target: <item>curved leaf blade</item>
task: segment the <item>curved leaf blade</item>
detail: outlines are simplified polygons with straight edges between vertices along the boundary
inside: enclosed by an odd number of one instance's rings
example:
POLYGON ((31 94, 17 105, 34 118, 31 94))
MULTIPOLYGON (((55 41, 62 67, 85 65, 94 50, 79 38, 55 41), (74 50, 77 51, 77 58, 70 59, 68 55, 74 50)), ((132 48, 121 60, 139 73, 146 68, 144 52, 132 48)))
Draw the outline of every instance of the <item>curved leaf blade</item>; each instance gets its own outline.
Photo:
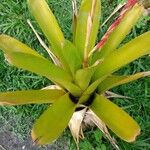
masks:
POLYGON ((11 37, 6 35, 0 35, 0 49, 2 49, 6 55, 8 59, 9 62, 14 65, 21 68, 26 69, 30 71, 34 72, 43 76, 45 76, 51 80, 58 82, 58 80, 63 80, 60 78, 64 78, 64 80, 70 81, 72 80, 69 74, 68 74, 60 68, 51 63, 51 62, 43 57, 26 45, 11 37))
POLYGON ((126 65, 131 62, 144 55, 146 55, 150 53, 150 45, 149 47, 150 39, 150 32, 147 32, 143 34, 132 40, 131 41, 120 48, 114 51, 106 57, 102 63, 99 66, 93 77, 93 80, 96 80, 102 77, 107 76, 111 74, 125 65, 126 65))
POLYGON ((66 94, 60 98, 51 106, 44 112, 36 122, 33 127, 32 134, 32 138, 34 142, 35 140, 38 144, 42 145, 51 143, 60 136, 60 135, 67 126, 72 115, 75 110, 76 106, 71 100, 69 97, 69 94, 66 94))
POLYGON ((93 102, 91 106, 91 108, 100 119, 103 120, 106 125, 118 136, 122 139, 128 142, 132 142, 136 140, 135 139, 140 133, 140 128, 139 126, 132 117, 131 117, 123 110, 113 103, 103 96, 97 95, 93 102))
POLYGON ((61 58, 61 51, 62 45, 64 41, 64 36, 58 24, 56 19, 48 5, 45 0, 28 0, 29 10, 30 8, 31 12, 35 18, 41 28, 43 32, 47 38, 52 47, 52 49, 55 55, 59 58, 61 58))
POLYGON ((79 100, 80 103, 86 103, 86 102, 90 97, 90 95, 91 97, 93 93, 95 93, 98 86, 105 78, 104 76, 103 78, 101 78, 95 81, 90 85, 88 87, 83 93, 79 100))
POLYGON ((65 92, 61 90, 55 90, 57 89, 51 90, 53 89, 49 89, 47 90, 34 90, 20 91, 8 92, 0 93, 0 105, 16 105, 33 104, 39 104, 48 103, 52 103, 60 97, 65 94, 65 92))
POLYGON ((67 71, 70 73, 67 62, 66 62, 62 52, 63 44, 65 40, 64 36, 55 17, 52 12, 45 0, 28 0, 28 5, 31 12, 35 18, 39 25, 49 42, 52 48, 51 50, 57 57, 62 64, 62 65, 65 69, 67 71))
POLYGON ((7 52, 7 58, 8 56, 11 61, 11 64, 15 65, 17 67, 25 69, 29 71, 37 73, 46 77, 55 83, 59 84, 60 86, 65 88, 71 93, 76 96, 79 96, 81 92, 80 88, 71 82, 73 81, 69 79, 72 79, 69 74, 57 66, 54 65, 47 60, 46 59, 41 61, 42 60, 37 57, 34 57, 30 55, 26 54, 27 55, 20 53, 16 53, 8 54, 7 52), (24 61, 25 60, 27 61, 24 61))
MULTIPOLYGON (((107 33, 108 35, 110 31, 111 32, 109 36, 107 38, 107 40, 103 47, 100 48, 98 53, 97 51, 94 55, 96 58, 100 59, 105 57, 118 47, 119 45, 126 36, 130 32, 132 28, 136 23, 141 16, 143 12, 143 6, 137 3, 138 4, 136 4, 126 12, 126 10, 123 10, 123 12, 121 12, 121 15, 108 30, 105 36, 107 36, 107 33), (115 25, 117 25, 114 30, 110 28, 114 28, 115 25)), ((103 41, 104 39, 107 37, 104 37, 103 41)), ((125 6, 126 7, 127 3, 125 6)))
POLYGON ((110 89, 117 86, 127 83, 131 82, 143 77, 150 76, 150 71, 146 72, 142 72, 131 75, 123 76, 119 76, 113 75, 109 76, 104 80, 102 81, 98 87, 98 93, 101 94, 110 89))
POLYGON ((96 69, 96 66, 95 66, 93 67, 92 67, 81 69, 76 72, 75 79, 76 82, 83 91, 87 88, 91 80, 92 76, 94 73, 96 69))
POLYGON ((100 11, 101 7, 100 0, 83 0, 81 4, 80 11, 79 9, 79 14, 77 18, 76 34, 75 39, 75 44, 80 53, 83 59, 84 52, 87 51, 87 53, 94 47, 97 35, 99 24, 100 15, 100 11))
POLYGON ((80 95, 81 91, 80 88, 73 84, 72 81, 73 80, 71 76, 65 71, 59 67, 51 63, 51 62, 40 55, 35 51, 30 48, 26 45, 11 37, 4 35, 0 35, 0 49, 2 49, 7 57, 7 59, 9 62, 9 63, 14 65, 17 67, 30 71, 35 73, 46 77, 52 81, 55 82, 63 87, 64 87, 70 92, 75 95, 80 95))
POLYGON ((81 68, 82 64, 82 61, 80 55, 79 55, 77 50, 76 48, 70 41, 66 40, 65 40, 63 44, 63 48, 62 51, 64 58, 66 61, 68 65, 68 68, 70 68, 70 70, 73 76, 74 76, 76 71, 81 68))

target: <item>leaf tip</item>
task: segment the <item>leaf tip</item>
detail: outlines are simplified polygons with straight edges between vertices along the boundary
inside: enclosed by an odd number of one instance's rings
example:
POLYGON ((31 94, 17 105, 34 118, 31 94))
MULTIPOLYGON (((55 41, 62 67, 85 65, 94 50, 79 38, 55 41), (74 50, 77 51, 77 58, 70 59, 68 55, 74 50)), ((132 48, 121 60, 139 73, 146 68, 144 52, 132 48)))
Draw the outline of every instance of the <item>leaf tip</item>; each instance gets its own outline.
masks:
POLYGON ((34 130, 35 129, 32 129, 31 134, 32 139, 33 143, 33 145, 42 145, 41 141, 40 143, 41 136, 37 136, 34 130))
POLYGON ((130 143, 131 143, 135 141, 136 141, 137 137, 140 135, 141 131, 140 127, 138 125, 137 130, 133 136, 126 141, 130 143))
POLYGON ((143 75, 145 77, 150 76, 150 71, 146 71, 148 72, 144 72, 143 75))
POLYGON ((0 102, 0 106, 4 106, 5 104, 2 102, 0 102))
POLYGON ((0 102, 0 106, 10 106, 15 105, 7 102, 6 102, 0 102))

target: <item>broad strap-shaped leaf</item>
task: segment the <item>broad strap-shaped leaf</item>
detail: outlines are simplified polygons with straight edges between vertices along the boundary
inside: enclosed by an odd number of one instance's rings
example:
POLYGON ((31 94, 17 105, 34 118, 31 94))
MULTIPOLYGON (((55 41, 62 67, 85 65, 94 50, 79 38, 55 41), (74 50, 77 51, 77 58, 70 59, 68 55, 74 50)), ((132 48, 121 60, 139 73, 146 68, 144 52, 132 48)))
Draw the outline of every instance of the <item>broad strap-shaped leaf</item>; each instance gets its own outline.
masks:
POLYGON ((128 115, 124 110, 120 108, 116 105, 103 96, 101 94, 101 96, 97 94, 90 108, 91 108, 94 113, 111 129, 114 133, 122 139, 128 142, 132 142, 135 141, 136 137, 140 134, 140 128, 139 126, 133 118, 128 115))
POLYGON ((100 45, 99 51, 94 54, 95 60, 94 60, 95 62, 97 58, 98 59, 102 58, 106 56, 110 53, 117 48, 122 41, 131 30, 132 28, 136 23, 141 16, 143 11, 143 6, 139 4, 137 4, 131 9, 130 9, 126 12, 123 10, 122 14, 120 16, 108 30, 106 34, 102 40, 101 41, 99 45, 100 45), (102 46, 101 47, 102 43, 106 40, 106 43, 102 46), (107 36, 108 33, 108 38, 107 36), (112 29, 113 28, 115 29, 112 29))
POLYGON ((60 97, 66 93, 62 90, 52 89, 45 89, 43 90, 32 90, 22 91, 6 92, 0 93, 0 105, 16 105, 33 104, 39 104, 48 103, 52 103, 60 97))
POLYGON ((56 19, 48 5, 45 0, 28 0, 29 9, 30 9, 33 15, 41 28, 43 32, 47 38, 52 47, 52 49, 55 55, 62 61, 62 59, 63 59, 61 55, 62 55, 61 51, 62 45, 64 41, 64 36, 58 24, 56 19))
POLYGON ((143 34, 132 40, 131 41, 120 48, 114 51, 106 57, 102 63, 98 65, 100 66, 98 68, 95 72, 94 77, 93 75, 93 80, 96 80, 102 77, 107 76, 111 74, 125 65, 126 65, 131 62, 144 55, 146 55, 150 53, 150 44, 149 46, 150 40, 150 32, 147 32, 143 34))
POLYGON ((78 95, 80 95, 81 90, 80 89, 80 88, 75 85, 72 83, 71 83, 73 79, 72 78, 68 73, 59 67, 51 63, 51 62, 40 55, 35 51, 30 48, 26 45, 20 42, 15 39, 5 35, 0 35, 0 50, 1 48, 4 52, 6 56, 9 63, 14 65, 17 67, 22 68, 27 70, 38 74, 46 77, 52 81, 64 87, 70 92, 73 94, 78 95))
POLYGON ((96 92, 98 85, 105 79, 105 75, 104 77, 100 78, 89 85, 87 89, 82 93, 82 95, 79 100, 80 103, 86 103, 88 99, 92 96, 93 96, 93 93, 96 92))
POLYGON ((6 35, 0 35, 0 49, 2 49, 6 55, 7 57, 7 59, 10 63, 15 65, 15 66, 23 68, 41 75, 44 76, 45 76, 51 80, 58 82, 58 80, 63 80, 60 78, 64 78, 64 80, 70 81, 72 80, 70 76, 67 73, 57 66, 56 66, 53 64, 48 60, 43 57, 26 45, 13 38, 6 35))
POLYGON ((150 53, 150 48, 149 44, 150 40, 150 32, 147 32, 142 35, 134 39, 130 42, 126 44, 122 47, 121 48, 116 50, 113 52, 102 61, 97 68, 92 78, 93 78, 93 83, 86 89, 82 95, 82 96, 79 101, 81 102, 85 102, 89 97, 97 88, 104 79, 111 74, 125 65, 142 56, 150 53))
POLYGON ((76 97, 79 97, 82 93, 82 89, 78 86, 71 82, 65 81, 63 81, 62 87, 63 87, 69 91, 70 93, 76 97))
POLYGON ((80 53, 83 59, 84 53, 86 54, 84 55, 88 55, 88 52, 94 47, 97 35, 99 25, 100 13, 101 8, 100 0, 82 0, 81 6, 79 12, 77 20, 77 24, 75 40, 75 44, 80 53))
POLYGON ((91 80, 92 76, 94 73, 96 69, 96 66, 91 67, 82 69, 81 69, 76 72, 75 79, 76 82, 83 91, 87 88, 91 80))
POLYGON ((142 56, 150 53, 150 48, 149 44, 150 40, 150 32, 147 32, 142 35, 134 39, 120 48, 121 49, 118 49, 113 52, 103 60, 95 72, 92 78, 93 82, 87 89, 83 94, 83 99, 81 96, 81 101, 85 101, 87 98, 88 97, 84 95, 91 94, 92 94, 104 79, 111 74, 125 65, 142 56))
POLYGON ((76 106, 71 100, 69 96, 69 94, 66 94, 60 98, 44 112, 36 122, 33 127, 32 134, 32 139, 37 143, 41 145, 47 144, 51 143, 56 140, 67 126, 72 115, 75 110, 76 106))
POLYGON ((109 76, 104 80, 102 81, 98 87, 98 93, 102 94, 103 93, 108 90, 114 87, 127 83, 131 82, 143 77, 150 76, 150 71, 146 72, 142 72, 131 75, 121 76, 113 75, 109 76))
POLYGON ((81 68, 82 64, 82 61, 80 55, 79 55, 77 50, 76 48, 70 41, 66 40, 65 41, 63 45, 63 49, 62 51, 64 58, 68 65, 68 67, 70 70, 73 76, 74 76, 76 71, 81 68))

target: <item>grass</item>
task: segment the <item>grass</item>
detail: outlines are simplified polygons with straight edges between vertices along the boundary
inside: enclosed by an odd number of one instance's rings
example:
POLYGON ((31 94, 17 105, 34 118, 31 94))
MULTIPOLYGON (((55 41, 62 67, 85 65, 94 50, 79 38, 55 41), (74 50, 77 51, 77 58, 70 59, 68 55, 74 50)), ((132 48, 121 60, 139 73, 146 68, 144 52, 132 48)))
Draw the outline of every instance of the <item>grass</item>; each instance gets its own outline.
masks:
MULTIPOLYGON (((142 129, 141 135, 140 135, 135 143, 131 144, 122 141, 116 137, 121 150, 139 150, 143 149, 146 150, 150 149, 150 105, 150 78, 147 77, 126 85, 123 85, 113 89, 114 92, 124 95, 129 96, 135 98, 131 100, 114 99, 114 101, 119 105, 123 107, 126 111, 138 121, 142 129)), ((1 0, 0 7, 0 34, 3 33, 10 35, 29 45, 30 46, 46 57, 48 57, 47 53, 41 48, 37 39, 28 25, 26 21, 27 19, 31 19, 33 24, 40 35, 45 41, 47 44, 47 41, 41 31, 38 27, 36 23, 30 14, 27 7, 26 0, 18 1, 20 0, 1 0)), ((5 107, 0 106, 0 133, 6 131, 10 132, 22 142, 26 141, 30 134, 30 130, 35 119, 46 109, 47 105, 29 105, 27 106, 5 107)), ((0 50, 0 91, 10 91, 32 89, 40 89, 50 84, 49 80, 45 78, 23 70, 9 65, 5 60, 2 52, 0 50)), ((71 0, 47 0, 57 18, 60 25, 64 33, 66 38, 71 40, 72 35, 71 31, 72 13, 71 0)), ((109 143, 102 134, 102 133, 95 129, 85 131, 85 140, 81 140, 80 146, 81 150, 88 150, 94 149, 98 150, 113 149, 109 143)), ((145 56, 141 58, 128 65, 119 71, 118 74, 131 74, 142 71, 150 70, 150 56, 145 56)), ((126 42, 140 34, 145 32, 150 29, 150 17, 143 17, 133 29, 129 36, 123 41, 126 42)), ((68 149, 72 150, 76 149, 72 138, 68 130, 66 130, 63 136, 58 140, 53 148, 57 149, 66 145, 68 149)), ((107 18, 120 1, 121 0, 110 0, 106 1, 102 0, 102 22, 107 18)), ((98 37, 100 37, 104 34, 106 30, 113 20, 111 20, 101 29, 98 37)), ((38 148, 39 150, 47 148, 38 148)), ((80 3, 80 0, 77 1, 80 3)))

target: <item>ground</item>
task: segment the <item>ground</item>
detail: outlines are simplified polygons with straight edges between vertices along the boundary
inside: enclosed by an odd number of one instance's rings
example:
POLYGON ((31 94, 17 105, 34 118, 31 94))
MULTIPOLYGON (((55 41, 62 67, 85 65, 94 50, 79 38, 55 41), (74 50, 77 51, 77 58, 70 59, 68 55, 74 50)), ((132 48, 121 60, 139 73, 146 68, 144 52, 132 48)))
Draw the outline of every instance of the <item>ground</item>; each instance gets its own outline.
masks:
MULTIPOLYGON (((49 149, 54 150, 76 150, 75 144, 70 134, 68 128, 64 133, 62 137, 52 145, 47 146, 43 147, 39 147, 35 146, 31 140, 30 133, 31 128, 34 122, 38 117, 47 107, 46 105, 26 105, 28 106, 5 107, 0 106, 0 150, 19 150, 23 149, 28 150, 45 150, 49 149)), ((131 144, 127 144, 116 137, 118 144, 122 150, 146 150, 150 149, 150 103, 150 78, 147 77, 126 85, 120 86, 112 90, 115 91, 114 92, 135 98, 131 100, 117 99, 113 101, 124 109, 132 116, 135 118, 140 125, 142 129, 141 134, 138 138, 136 142, 131 144)), ((30 46, 46 57, 48 56, 46 52, 42 49, 32 31, 28 25, 26 20, 30 19, 40 35, 44 40, 44 36, 34 20, 30 14, 27 7, 26 0, 18 1, 20 0, 1 0, 0 7, 0 34, 3 33, 10 35, 29 45, 30 46)), ((11 66, 5 61, 3 53, 0 50, 0 91, 10 91, 32 89, 40 89, 50 84, 50 83, 47 79, 42 77, 15 67, 11 66)), ((71 29, 72 14, 71 1, 69 0, 48 0, 50 6, 56 16, 61 27, 67 39, 71 39, 72 34, 71 29)), ((95 129, 87 130, 85 132, 85 140, 81 140, 80 146, 81 150, 88 150, 94 149, 98 150, 113 149, 109 143, 101 133, 101 132, 94 128, 95 129)), ((120 70, 117 74, 132 74, 136 72, 145 71, 150 70, 150 56, 144 56, 136 61, 120 70)), ((133 29, 129 35, 123 42, 126 42, 140 34, 145 32, 150 29, 150 17, 143 17, 133 29)), ((112 11, 122 0, 108 0, 106 1, 102 0, 102 16, 101 23, 105 20, 112 11)), ((100 38, 104 33, 113 20, 112 18, 103 28, 99 30, 98 38, 100 38)), ((48 42, 45 40, 46 44, 48 42)), ((80 3, 80 0, 77 1, 80 3)))

